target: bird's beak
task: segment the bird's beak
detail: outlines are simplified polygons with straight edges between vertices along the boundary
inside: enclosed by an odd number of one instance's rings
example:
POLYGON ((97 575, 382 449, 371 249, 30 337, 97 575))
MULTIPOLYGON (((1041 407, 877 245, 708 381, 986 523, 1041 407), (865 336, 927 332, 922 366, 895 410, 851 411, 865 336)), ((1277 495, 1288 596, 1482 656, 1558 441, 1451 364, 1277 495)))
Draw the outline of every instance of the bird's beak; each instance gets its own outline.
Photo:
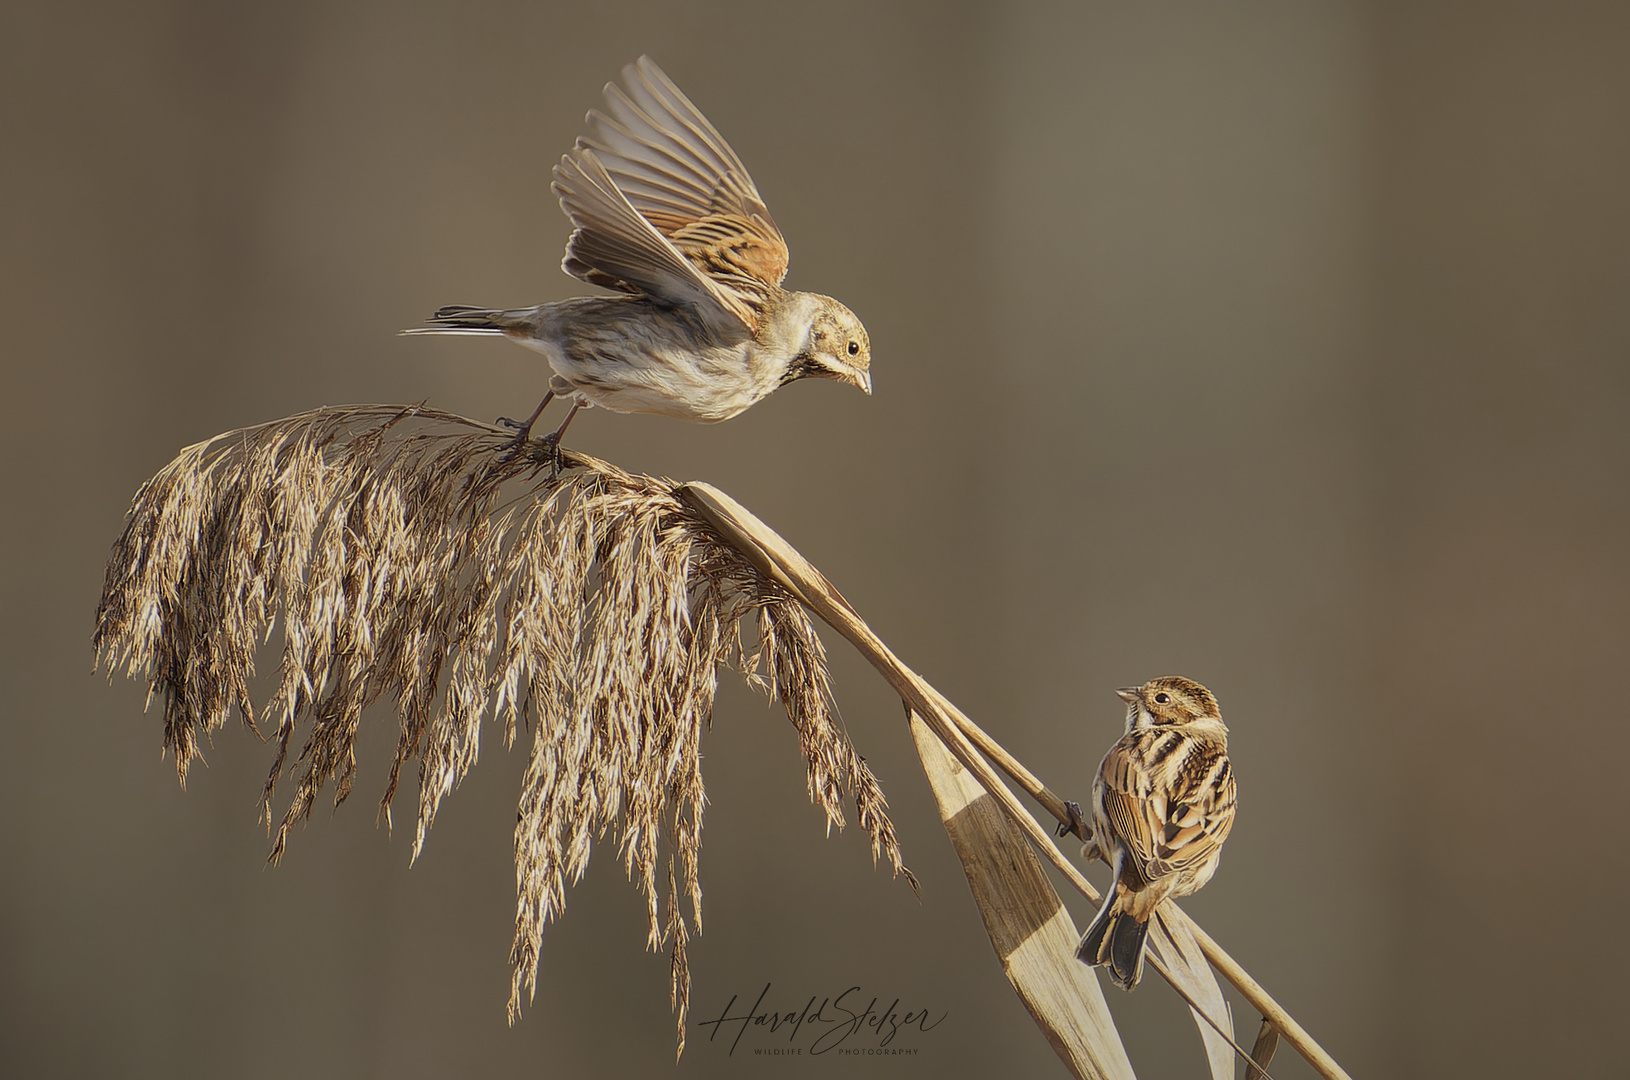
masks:
POLYGON ((1115 692, 1122 700, 1129 704, 1133 704, 1137 702, 1138 698, 1138 688, 1134 687, 1119 688, 1115 692))
POLYGON ((872 394, 872 384, 869 369, 865 370, 856 371, 852 380, 853 385, 860 389, 868 396, 872 394))

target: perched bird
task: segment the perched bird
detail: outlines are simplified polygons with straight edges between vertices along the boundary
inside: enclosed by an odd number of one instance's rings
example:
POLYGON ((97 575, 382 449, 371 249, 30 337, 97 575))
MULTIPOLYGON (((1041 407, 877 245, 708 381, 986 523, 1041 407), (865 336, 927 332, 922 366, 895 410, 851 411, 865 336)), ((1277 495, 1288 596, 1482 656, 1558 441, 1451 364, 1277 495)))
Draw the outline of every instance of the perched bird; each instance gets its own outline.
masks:
POLYGON ((1202 685, 1184 677, 1169 676, 1115 691, 1128 705, 1126 734, 1111 748, 1101 764, 1092 791, 1093 836, 1082 854, 1105 859, 1114 869, 1114 883, 1078 948, 1077 957, 1088 964, 1106 966, 1113 981, 1130 991, 1141 977, 1149 918, 1162 899, 1190 895, 1205 885, 1217 870, 1222 845, 1233 825, 1237 789, 1227 753, 1227 733, 1215 697, 1202 685))
POLYGON ((500 421, 516 429, 518 446, 553 396, 570 397, 574 407, 551 439, 555 444, 579 408, 592 404, 618 412, 651 413, 708 424, 731 418, 786 383, 805 377, 830 378, 871 393, 869 337, 857 316, 827 295, 782 290, 789 259, 787 245, 741 161, 706 118, 647 56, 622 71, 626 88, 606 85, 607 112, 589 111, 584 135, 554 169, 553 190, 574 227, 562 266, 569 275, 623 294, 577 298, 515 310, 444 306, 414 333, 501 335, 544 353, 553 371, 548 394, 527 422, 500 421))

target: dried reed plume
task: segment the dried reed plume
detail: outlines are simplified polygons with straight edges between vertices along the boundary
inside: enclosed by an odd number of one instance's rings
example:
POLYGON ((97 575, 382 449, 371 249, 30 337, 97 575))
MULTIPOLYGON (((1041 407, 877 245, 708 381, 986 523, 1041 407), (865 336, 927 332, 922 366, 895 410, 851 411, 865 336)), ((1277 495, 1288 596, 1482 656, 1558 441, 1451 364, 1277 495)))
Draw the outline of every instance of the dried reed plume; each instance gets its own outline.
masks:
POLYGON ((501 454, 508 433, 430 409, 361 406, 326 409, 219 436, 188 448, 138 492, 108 565, 95 636, 98 663, 145 679, 164 705, 164 741, 183 784, 201 743, 237 709, 250 729, 272 726, 276 749, 261 810, 271 832, 274 793, 302 725, 292 799, 274 829, 273 861, 331 781, 336 805, 350 795, 357 729, 366 708, 385 696, 394 705, 401 730, 379 811, 387 823, 403 767, 418 759, 417 858, 442 800, 474 765, 489 710, 509 747, 523 724, 533 732, 515 836, 518 903, 512 955, 511 1022, 534 993, 543 926, 564 911, 566 887, 584 874, 594 839, 613 829, 623 867, 647 899, 648 948, 670 947, 680 1051, 688 1003, 687 939, 702 926, 698 866, 705 799, 698 744, 711 717, 720 663, 781 700, 799 734, 811 798, 840 829, 847 792, 878 856, 909 880, 879 784, 835 719, 824 650, 804 606, 719 537, 667 480, 629 474, 603 462, 565 451, 560 471, 533 454, 501 454), (257 648, 281 628, 282 648, 276 687, 258 715, 250 690, 257 648), (738 625, 755 617, 757 647, 745 648, 738 625))

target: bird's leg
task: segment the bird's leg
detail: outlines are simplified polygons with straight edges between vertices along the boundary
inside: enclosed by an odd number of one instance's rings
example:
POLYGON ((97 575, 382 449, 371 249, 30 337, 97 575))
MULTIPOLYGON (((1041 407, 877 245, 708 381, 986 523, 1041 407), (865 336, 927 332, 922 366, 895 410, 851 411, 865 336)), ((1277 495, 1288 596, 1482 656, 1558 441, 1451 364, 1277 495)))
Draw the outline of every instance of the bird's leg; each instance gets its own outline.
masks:
POLYGON ((540 440, 544 447, 542 451, 535 453, 534 457, 546 455, 546 459, 551 468, 551 479, 561 471, 560 446, 561 438, 575 416, 583 407, 583 403, 577 400, 572 406, 564 420, 557 430, 540 440))
POLYGON ((496 422, 516 432, 515 438, 505 447, 502 457, 506 459, 516 453, 527 441, 532 427, 554 396, 554 392, 549 390, 531 415, 524 423, 505 417, 499 417, 496 422))
POLYGON ((524 423, 505 417, 499 417, 496 423, 517 431, 517 442, 524 442, 533 426, 543 411, 553 399, 554 395, 553 391, 548 391, 529 418, 524 423))

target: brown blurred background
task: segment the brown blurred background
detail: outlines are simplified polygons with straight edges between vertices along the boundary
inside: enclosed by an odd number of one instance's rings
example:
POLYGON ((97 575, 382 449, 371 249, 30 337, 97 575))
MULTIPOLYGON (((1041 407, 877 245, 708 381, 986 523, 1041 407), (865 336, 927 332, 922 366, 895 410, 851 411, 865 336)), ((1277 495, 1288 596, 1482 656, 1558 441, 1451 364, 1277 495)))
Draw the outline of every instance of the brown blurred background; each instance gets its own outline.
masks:
MULTIPOLYGON (((409 834, 372 825, 395 721, 376 715, 355 799, 300 832, 272 870, 254 808, 270 752, 239 728, 225 730, 183 794, 137 683, 91 676, 89 643, 103 560, 134 489, 188 442, 326 403, 421 400, 485 419, 528 409, 544 381, 537 359, 506 343, 395 337, 441 303, 524 305, 584 291, 556 269, 568 228, 547 190, 549 170, 621 64, 648 51, 704 109, 749 164, 794 249, 790 284, 844 298, 872 331, 877 396, 803 382, 716 429, 590 412, 573 427, 573 444, 632 468, 717 483, 752 507, 826 570, 896 650, 1061 791, 1079 796, 1121 721, 1113 687, 1177 671, 1210 684, 1231 723, 1243 803, 1221 874, 1188 908, 1358 1077, 1611 1075, 1627 1005, 1623 767, 1630 544, 1630 8, 1613 3, 824 4, 10 3, 0 15, 0 279, 6 412, 0 822, 0 1071, 9 1076, 1063 1075, 1005 984, 936 819, 897 704, 874 674, 833 643, 848 728, 885 782, 924 900, 872 867, 860 835, 823 836, 786 718, 729 681, 707 744, 706 919, 692 956, 699 1021, 739 994, 789 1006, 851 986, 950 1015, 907 1059, 730 1057, 699 1030, 675 1071, 664 958, 644 953, 640 903, 605 847, 546 940, 537 1002, 513 1030, 504 1024, 513 897, 510 839, 521 760, 493 739, 410 871, 409 834)), ((1154 981, 1111 1000, 1142 1076, 1199 1075, 1199 1042, 1170 989, 1154 981)), ((1286 1050, 1278 1077, 1312 1075, 1286 1050)))

